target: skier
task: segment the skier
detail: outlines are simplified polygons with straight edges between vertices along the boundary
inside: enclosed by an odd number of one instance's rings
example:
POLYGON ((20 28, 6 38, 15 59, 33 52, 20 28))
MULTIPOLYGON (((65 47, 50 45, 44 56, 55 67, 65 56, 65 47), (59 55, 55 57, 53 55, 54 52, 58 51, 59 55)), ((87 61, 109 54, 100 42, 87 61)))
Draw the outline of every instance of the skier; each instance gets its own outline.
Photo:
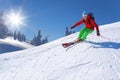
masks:
POLYGON ((66 47, 65 48, 75 43, 77 43, 85 40, 89 34, 93 32, 95 27, 96 29, 97 36, 100 36, 99 28, 94 19, 93 15, 94 14, 90 12, 88 13, 83 12, 82 17, 83 15, 83 19, 78 22, 71 27, 71 29, 72 29, 82 24, 83 22, 85 25, 85 27, 80 31, 77 39, 72 42, 66 43, 61 44, 64 46, 62 47, 66 47))

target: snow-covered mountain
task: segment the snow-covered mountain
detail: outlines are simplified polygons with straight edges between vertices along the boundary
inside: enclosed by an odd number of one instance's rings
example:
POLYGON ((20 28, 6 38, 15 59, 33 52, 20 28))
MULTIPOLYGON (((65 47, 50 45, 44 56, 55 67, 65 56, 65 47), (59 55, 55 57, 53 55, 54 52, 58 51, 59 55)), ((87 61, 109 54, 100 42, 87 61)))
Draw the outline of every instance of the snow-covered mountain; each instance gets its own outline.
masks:
POLYGON ((61 43, 71 41, 73 40, 77 37, 78 33, 73 34, 69 36, 65 37, 59 39, 40 46, 24 50, 11 53, 4 54, 0 54, 0 80, 120 80, 120 36, 119 38, 120 30, 120 22, 116 22, 116 23, 109 24, 100 26, 100 28, 101 36, 96 36, 96 32, 93 32, 85 41, 75 45, 68 49, 66 49, 61 46, 61 43))
POLYGON ((9 52, 20 50, 21 50, 33 47, 33 46, 27 43, 18 41, 19 40, 14 40, 13 38, 9 37, 5 39, 0 39, 0 54, 4 53, 9 52))

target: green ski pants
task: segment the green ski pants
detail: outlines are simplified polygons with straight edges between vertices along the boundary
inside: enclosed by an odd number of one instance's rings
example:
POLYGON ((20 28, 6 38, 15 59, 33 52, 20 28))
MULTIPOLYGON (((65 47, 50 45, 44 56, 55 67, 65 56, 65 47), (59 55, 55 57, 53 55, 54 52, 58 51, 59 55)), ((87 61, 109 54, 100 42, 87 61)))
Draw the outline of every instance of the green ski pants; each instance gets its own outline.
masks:
POLYGON ((88 34, 92 33, 93 31, 94 30, 84 27, 80 32, 78 38, 79 39, 85 40, 87 38, 88 34))

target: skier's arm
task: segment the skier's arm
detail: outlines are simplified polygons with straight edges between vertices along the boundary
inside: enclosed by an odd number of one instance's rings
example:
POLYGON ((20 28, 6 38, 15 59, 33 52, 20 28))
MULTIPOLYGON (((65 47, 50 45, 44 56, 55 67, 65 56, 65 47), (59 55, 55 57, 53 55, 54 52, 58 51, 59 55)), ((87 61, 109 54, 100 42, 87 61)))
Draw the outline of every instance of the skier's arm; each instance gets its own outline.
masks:
POLYGON ((93 26, 95 26, 97 35, 98 37, 100 35, 99 28, 95 21, 92 19, 90 20, 93 26))
POLYGON ((84 22, 83 18, 82 20, 81 20, 72 26, 71 29, 72 29, 78 26, 84 22))

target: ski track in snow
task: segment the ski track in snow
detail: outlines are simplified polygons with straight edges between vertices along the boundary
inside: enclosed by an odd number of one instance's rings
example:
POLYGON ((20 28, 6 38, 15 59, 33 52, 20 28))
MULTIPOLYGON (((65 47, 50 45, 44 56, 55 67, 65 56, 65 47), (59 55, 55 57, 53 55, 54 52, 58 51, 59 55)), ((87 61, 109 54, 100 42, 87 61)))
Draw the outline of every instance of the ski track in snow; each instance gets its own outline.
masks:
POLYGON ((75 65, 71 66, 65 69, 67 69, 78 68, 82 66, 83 67, 86 65, 91 63, 91 61, 83 63, 82 63, 75 65))

